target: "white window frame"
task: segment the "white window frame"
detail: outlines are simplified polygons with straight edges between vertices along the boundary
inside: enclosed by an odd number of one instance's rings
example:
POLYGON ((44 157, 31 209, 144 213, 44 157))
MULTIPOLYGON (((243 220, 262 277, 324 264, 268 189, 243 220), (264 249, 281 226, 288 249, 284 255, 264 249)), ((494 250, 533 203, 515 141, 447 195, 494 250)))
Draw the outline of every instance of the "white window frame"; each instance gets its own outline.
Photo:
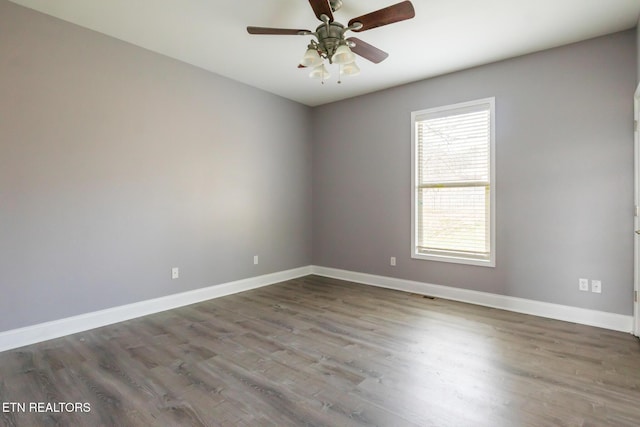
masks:
POLYGON ((496 196, 495 163, 495 97, 476 100, 411 112, 411 187, 412 200, 411 219, 411 257, 415 259, 447 262, 489 267, 495 267, 496 263, 496 196), (490 117, 490 125, 489 158, 490 166, 489 189, 489 224, 490 254, 489 259, 481 259, 465 256, 458 253, 447 254, 446 252, 424 254, 418 252, 417 246, 418 240, 418 208, 417 204, 418 198, 418 163, 416 122, 426 115, 446 115, 446 113, 487 104, 489 105, 490 117))

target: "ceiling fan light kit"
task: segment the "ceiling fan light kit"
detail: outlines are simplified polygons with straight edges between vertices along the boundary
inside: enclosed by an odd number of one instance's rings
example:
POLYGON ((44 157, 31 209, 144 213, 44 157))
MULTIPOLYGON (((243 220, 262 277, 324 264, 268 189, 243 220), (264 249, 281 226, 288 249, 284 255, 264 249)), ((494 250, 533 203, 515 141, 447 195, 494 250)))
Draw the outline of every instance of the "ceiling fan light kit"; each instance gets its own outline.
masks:
POLYGON ((342 0, 308 0, 317 18, 323 22, 314 31, 305 30, 258 27, 248 26, 247 30, 249 34, 272 35, 313 35, 317 40, 311 40, 303 57, 299 64, 299 68, 314 67, 308 77, 319 79, 323 82, 331 76, 325 65, 325 59, 330 64, 339 64, 339 75, 354 76, 360 74, 360 69, 355 62, 355 56, 358 55, 375 63, 381 62, 388 57, 387 53, 354 37, 344 38, 347 31, 359 32, 413 18, 415 13, 412 3, 407 0, 388 7, 351 19, 346 27, 341 23, 334 21, 333 13, 342 7, 342 0))

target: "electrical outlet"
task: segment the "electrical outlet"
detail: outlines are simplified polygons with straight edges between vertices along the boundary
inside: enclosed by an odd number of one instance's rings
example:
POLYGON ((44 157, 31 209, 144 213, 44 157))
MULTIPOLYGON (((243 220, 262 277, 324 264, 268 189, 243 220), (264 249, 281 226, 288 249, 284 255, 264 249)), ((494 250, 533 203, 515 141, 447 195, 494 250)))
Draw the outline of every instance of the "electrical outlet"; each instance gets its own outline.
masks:
POLYGON ((253 259, 254 266, 255 264, 256 266, 259 262, 259 259, 258 255, 255 255, 253 259))
POLYGON ((390 265, 392 266, 396 266, 396 257, 390 257, 390 265))
POLYGON ((594 293, 601 293, 602 291, 602 284, 600 280, 592 280, 591 283, 591 291, 594 293))
POLYGON ((589 284, 588 279, 582 278, 580 278, 579 281, 579 290, 588 292, 589 290, 589 284))
POLYGON ((178 279, 179 277, 179 268, 177 267, 175 267, 171 269, 171 278, 174 279, 178 279))

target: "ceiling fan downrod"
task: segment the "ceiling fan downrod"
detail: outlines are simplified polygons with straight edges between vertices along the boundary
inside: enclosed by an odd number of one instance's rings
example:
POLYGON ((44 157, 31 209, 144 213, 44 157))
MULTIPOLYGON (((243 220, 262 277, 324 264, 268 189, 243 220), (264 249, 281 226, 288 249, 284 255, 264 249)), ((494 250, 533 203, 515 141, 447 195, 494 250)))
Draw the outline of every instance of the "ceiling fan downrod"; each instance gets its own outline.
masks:
POLYGON ((329 0, 330 6, 332 11, 334 12, 338 10, 342 7, 343 3, 342 0, 329 0))

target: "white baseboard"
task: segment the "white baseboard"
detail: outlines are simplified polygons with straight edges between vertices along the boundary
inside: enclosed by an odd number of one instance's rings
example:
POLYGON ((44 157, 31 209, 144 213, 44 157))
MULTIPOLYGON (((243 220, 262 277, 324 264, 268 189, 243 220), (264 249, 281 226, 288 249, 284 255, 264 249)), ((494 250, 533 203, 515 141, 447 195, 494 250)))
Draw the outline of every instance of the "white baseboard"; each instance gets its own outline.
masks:
POLYGON ((159 312, 261 287, 311 274, 311 266, 306 266, 298 268, 245 279, 158 298, 125 305, 44 323, 12 330, 0 332, 0 352, 92 329, 159 312))
POLYGON ((582 324, 631 333, 633 329, 633 316, 629 316, 501 295, 407 280, 318 266, 307 266, 290 270, 268 274, 163 297, 89 313, 8 331, 0 332, 0 352, 88 330, 155 313, 237 293, 312 274, 380 287, 427 295, 452 300, 582 324))
POLYGON ((500 309, 521 313, 619 331, 633 333, 633 316, 629 316, 606 312, 520 298, 452 287, 394 278, 319 266, 311 266, 313 274, 364 284, 409 292, 500 309))

